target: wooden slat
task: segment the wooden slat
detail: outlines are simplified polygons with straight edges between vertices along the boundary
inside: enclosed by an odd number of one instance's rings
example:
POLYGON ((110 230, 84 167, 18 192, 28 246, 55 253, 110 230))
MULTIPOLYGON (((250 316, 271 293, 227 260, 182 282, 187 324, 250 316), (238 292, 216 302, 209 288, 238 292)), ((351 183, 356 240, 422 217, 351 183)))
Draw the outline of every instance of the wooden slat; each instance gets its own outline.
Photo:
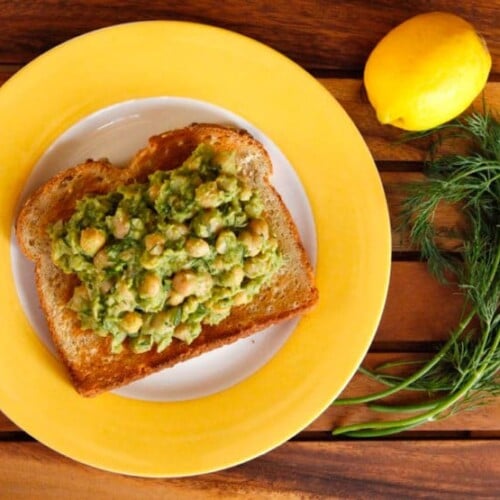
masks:
MULTIPOLYGON (((401 163, 401 171, 408 170, 403 162, 414 162, 418 165, 424 159, 429 143, 426 139, 404 143, 398 142, 404 132, 392 126, 383 126, 377 122, 375 113, 368 101, 363 89, 362 79, 330 78, 319 78, 318 80, 328 89, 344 108, 360 131, 370 150, 375 160, 379 162, 391 162, 397 166, 393 169, 398 170, 397 163, 401 163)), ((500 81, 490 81, 485 88, 484 97, 490 108, 494 110, 500 109, 500 81)), ((0 85, 3 83, 19 69, 17 66, 5 66, 0 65, 0 85)), ((474 103, 473 108, 480 110, 483 106, 483 94, 474 103)))
POLYGON ((19 431, 21 431, 20 430, 5 414, 0 411, 0 433, 19 431))
POLYGON ((0 85, 1 85, 11 77, 19 68, 15 66, 4 66, 3 68, 1 64, 0 67, 0 85))
POLYGON ((493 72, 500 73, 500 31, 498 21, 499 10, 496 4, 487 0, 478 0, 473 3, 453 2, 449 0, 435 0, 431 3, 388 3, 382 0, 361 3, 356 0, 342 0, 335 2, 319 2, 312 0, 276 0, 272 2, 257 0, 249 3, 233 0, 218 3, 216 8, 211 0, 194 0, 172 4, 159 0, 150 0, 146 3, 124 0, 119 7, 111 7, 105 0, 91 0, 84 2, 41 1, 17 2, 2 0, 0 4, 0 62, 24 63, 55 45, 75 36, 97 28, 124 22, 155 19, 168 19, 185 20, 213 24, 240 32, 272 46, 307 68, 361 72, 368 55, 378 41, 393 27, 415 14, 432 10, 453 12, 473 21, 476 29, 484 34, 493 58, 493 72), (363 16, 358 15, 362 6, 363 16), (56 26, 53 19, 59 20, 56 26))
MULTIPOLYGON (((404 132, 392 126, 383 126, 377 121, 375 113, 368 100, 364 91, 362 80, 356 79, 319 78, 319 80, 332 94, 344 108, 359 129, 375 160, 382 161, 422 161, 425 157, 429 142, 426 140, 414 141, 406 143, 398 143, 404 132)), ((500 107, 500 81, 490 81, 485 88, 484 97, 490 108, 498 111, 500 107)), ((475 101, 472 107, 478 110, 483 109, 483 95, 480 95, 475 101)))
MULTIPOLYGON (((472 411, 458 412, 452 417, 420 426, 417 432, 436 431, 456 432, 489 431, 492 436, 500 437, 500 400, 497 398, 488 405, 479 407, 472 411)), ((393 415, 372 411, 365 405, 352 405, 350 406, 333 406, 328 409, 305 430, 310 431, 320 431, 329 432, 336 426, 376 420, 382 421, 412 416, 417 414, 393 415)), ((346 398, 364 396, 378 392, 387 388, 387 387, 358 373, 351 380, 342 394, 341 398, 346 398)), ((374 353, 368 355, 362 366, 373 369, 385 362, 407 360, 420 360, 427 359, 428 355, 408 353, 374 353)), ((422 401, 422 394, 414 391, 407 391, 403 394, 398 394, 385 399, 384 403, 395 404, 414 403, 422 401)))
MULTIPOLYGON (((383 126, 377 121, 375 113, 368 100, 364 91, 362 80, 358 79, 338 78, 319 78, 318 80, 328 89, 344 108, 359 129, 375 160, 381 162, 422 162, 428 149, 429 141, 424 139, 405 143, 399 142, 404 132, 392 126, 383 126)), ((483 97, 491 109, 496 110, 500 109, 500 81, 490 81, 484 89, 484 97, 482 93, 475 101, 472 108, 479 110, 483 109, 483 97)), ((20 67, 0 64, 0 85, 16 72, 20 67)), ((406 165, 402 164, 400 170, 407 171, 406 165)))
POLYGON ((257 459, 225 471, 191 478, 165 479, 134 478, 102 471, 81 465, 52 451, 37 443, 0 443, 0 470, 1 498, 26 498, 28 484, 30 499, 66 497, 70 492, 71 499, 104 498, 134 499, 143 498, 160 499, 221 498, 226 499, 306 499, 324 496, 331 498, 373 498, 402 497, 462 498, 470 496, 493 499, 500 489, 500 441, 480 440, 468 442, 454 440, 444 441, 418 440, 386 443, 382 441, 362 442, 290 442, 257 459))
MULTIPOLYGON (((489 432, 491 436, 500 437, 500 400, 498 399, 485 406, 480 407, 472 411, 460 412, 449 418, 427 424, 418 428, 417 431, 475 432, 481 431, 489 432)), ((307 432, 322 432, 329 433, 334 427, 354 423, 375 420, 389 420, 394 417, 387 414, 370 411, 365 405, 355 405, 351 406, 331 406, 303 431, 307 432)), ((347 386, 341 396, 345 398, 370 394, 386 389, 382 385, 360 374, 356 374, 347 386)), ((375 353, 368 355, 363 363, 365 367, 372 368, 385 362, 392 361, 425 359, 427 355, 408 353, 375 353)), ((421 394, 416 392, 407 392, 389 398, 384 402, 397 403, 412 403, 421 400, 421 394)), ((0 433, 14 432, 21 430, 4 415, 0 411, 0 433)))
POLYGON ((375 342, 431 342, 446 339, 451 331, 459 322, 463 305, 463 296, 459 294, 456 287, 441 285, 429 272, 425 263, 419 262, 393 262, 388 295, 380 325, 375 338, 375 342))
MULTIPOLYGON (((421 181, 425 179, 424 175, 418 172, 394 171, 380 172, 386 197, 391 221, 392 235, 392 247, 393 251, 404 252, 413 251, 417 248, 410 243, 407 232, 402 228, 401 221, 401 206, 407 195, 407 188, 409 184, 421 181)), ((449 251, 456 251, 460 249, 462 244, 461 240, 456 237, 452 231, 459 233, 465 229, 465 221, 462 214, 458 208, 450 205, 440 205, 436 211, 433 222, 438 238, 437 242, 440 247, 449 251)))

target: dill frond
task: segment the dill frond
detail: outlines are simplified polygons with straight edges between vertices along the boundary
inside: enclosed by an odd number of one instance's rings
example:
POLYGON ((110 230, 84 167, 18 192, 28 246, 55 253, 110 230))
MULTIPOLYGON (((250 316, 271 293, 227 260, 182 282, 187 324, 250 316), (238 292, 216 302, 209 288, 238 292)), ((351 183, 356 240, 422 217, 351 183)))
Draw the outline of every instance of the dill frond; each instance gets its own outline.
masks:
POLYGON ((444 283, 451 272, 465 298, 464 318, 435 355, 425 362, 403 361, 391 363, 372 371, 362 368, 360 372, 389 387, 381 392, 365 396, 335 401, 335 405, 370 403, 372 409, 385 412, 418 413, 412 417, 388 421, 377 421, 343 426, 332 431, 333 435, 343 434, 354 437, 371 437, 389 435, 409 429, 430 421, 448 417, 460 411, 470 411, 489 402, 500 394, 500 121, 487 109, 483 113, 476 112, 429 131, 404 135, 404 141, 433 136, 425 166, 426 180, 406 185, 406 196, 401 213, 401 227, 407 231, 412 244, 418 247, 432 274, 444 283), (463 242, 457 253, 447 252, 438 246, 438 236, 434 221, 436 211, 442 203, 454 204, 463 212, 467 226, 457 234, 463 242), (422 391, 428 397, 421 402, 393 406, 375 402, 404 390, 422 391), (440 148, 447 140, 463 138, 469 150, 463 154, 440 154, 440 148), (416 366, 414 373, 405 377, 395 375, 389 372, 394 366, 416 366), (479 325, 476 332, 472 327, 473 322, 479 325))

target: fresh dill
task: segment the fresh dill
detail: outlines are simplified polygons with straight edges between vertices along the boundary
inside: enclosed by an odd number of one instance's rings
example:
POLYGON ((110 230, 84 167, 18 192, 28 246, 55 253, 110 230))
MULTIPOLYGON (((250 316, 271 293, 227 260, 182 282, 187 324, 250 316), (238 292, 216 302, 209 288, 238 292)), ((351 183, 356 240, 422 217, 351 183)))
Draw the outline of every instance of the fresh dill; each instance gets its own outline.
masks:
POLYGON ((500 120, 489 111, 476 112, 422 134, 412 134, 409 140, 429 135, 434 138, 425 165, 425 180, 409 184, 402 208, 402 227, 408 228, 410 241, 418 247, 432 274, 443 283, 452 275, 465 297, 464 313, 461 321, 435 355, 426 361, 403 361, 387 363, 371 371, 361 367, 360 372, 386 386, 385 390, 362 397, 335 400, 334 405, 366 404, 375 411, 398 414, 397 419, 348 425, 335 428, 331 434, 355 437, 375 437, 395 434, 487 403, 500 393, 500 120), (443 203, 459 207, 465 217, 465 228, 455 235, 462 241, 461 247, 453 252, 446 251, 438 245, 438 235, 433 222, 436 211, 443 203), (395 405, 384 403, 384 399, 403 390, 422 391, 424 399, 417 403, 395 405), (465 142, 469 151, 459 154, 440 153, 443 143, 458 138, 465 142), (413 374, 406 376, 395 376, 392 371, 395 366, 413 368, 413 374), (408 412, 412 416, 400 417, 408 412))

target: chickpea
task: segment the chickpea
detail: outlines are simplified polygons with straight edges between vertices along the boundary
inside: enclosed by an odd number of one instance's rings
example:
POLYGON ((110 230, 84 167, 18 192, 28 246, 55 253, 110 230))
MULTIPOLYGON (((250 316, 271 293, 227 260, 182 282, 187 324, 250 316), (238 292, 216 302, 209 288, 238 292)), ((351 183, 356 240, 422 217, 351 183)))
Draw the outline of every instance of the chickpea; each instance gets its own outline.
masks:
POLYGON ((221 171, 230 174, 235 174, 238 170, 236 162, 236 151, 221 151, 216 153, 213 160, 216 164, 220 165, 221 171))
POLYGON ((202 184, 196 188, 195 193, 195 199, 198 204, 203 208, 212 208, 216 207, 222 203, 223 201, 220 195, 217 185, 216 181, 213 181, 202 184))
POLYGON ((118 209, 112 219, 112 231, 115 238, 119 239, 123 239, 129 232, 131 227, 130 220, 128 215, 124 210, 118 209))
POLYGON ((193 158, 189 161, 186 162, 185 165, 188 169, 188 170, 193 171, 198 170, 201 165, 202 161, 202 159, 199 155, 198 157, 193 158))
POLYGON ((117 296, 119 300, 126 308, 132 308, 135 304, 135 298, 134 294, 127 285, 127 284, 123 282, 119 282, 116 286, 117 296))
POLYGON ((149 272, 145 274, 145 275, 139 287, 139 295, 143 298, 154 297, 160 292, 161 288, 161 279, 154 273, 149 272))
POLYGON ((180 223, 173 223, 167 225, 165 229, 165 235, 168 240, 174 241, 179 239, 187 235, 189 231, 188 227, 184 224, 180 223))
POLYGON ((263 256, 258 256, 249 259, 245 262, 244 267, 244 271, 246 275, 250 278, 255 278, 264 274, 268 271, 268 265, 266 260, 260 257, 263 256))
POLYGON ((222 229, 223 225, 223 221, 220 214, 214 209, 210 209, 197 216, 193 219, 193 223, 192 227, 196 235, 200 237, 205 238, 209 237, 217 233, 222 229))
POLYGON ((195 295, 199 297, 205 295, 209 292, 213 285, 213 278, 208 272, 203 272, 197 275, 197 282, 196 286, 195 295))
POLYGON ((150 322, 150 326, 152 330, 156 333, 166 333, 172 328, 171 315, 167 312, 163 311, 153 315, 150 322))
POLYGON ((244 305, 248 303, 250 299, 246 293, 247 292, 241 291, 234 296, 233 300, 233 304, 236 306, 244 305))
POLYGON ((258 255, 262 248, 262 237, 252 233, 249 231, 245 230, 240 233, 238 240, 242 243, 245 248, 246 254, 251 257, 258 255))
POLYGON ((191 329, 188 324, 183 323, 181 324, 180 324, 175 328, 173 336, 176 338, 185 342, 189 342, 191 339, 192 331, 191 333, 191 329))
POLYGON ((186 242, 185 247, 187 252, 189 256, 197 258, 206 256, 210 251, 210 246, 205 240, 197 238, 189 238, 186 242))
POLYGON ((164 249, 165 239, 162 234, 158 233, 152 233, 145 236, 144 241, 145 247, 148 252, 152 255, 158 256, 162 254, 164 249))
POLYGON ((230 247, 236 242, 236 236, 232 231, 228 230, 222 230, 219 234, 215 243, 216 252, 220 254, 225 254, 230 247))
POLYGON ((153 336, 145 334, 141 334, 132 339, 130 345, 134 353, 138 353, 137 354, 146 352, 150 350, 153 344, 153 336))
POLYGON ((113 285, 111 281, 109 280, 104 280, 100 285, 100 292, 104 294, 108 293, 111 289, 113 285))
POLYGON ((69 263, 72 269, 76 271, 78 271, 82 270, 87 266, 87 262, 85 258, 81 255, 71 255, 73 256, 69 256, 69 263))
POLYGON ((222 271, 227 269, 231 267, 229 263, 222 257, 218 256, 214 259, 213 266, 216 271, 222 271))
POLYGON ((137 333, 143 325, 143 320, 141 315, 134 311, 132 312, 127 312, 123 317, 120 322, 121 327, 126 333, 131 334, 137 333))
POLYGON ((191 295, 195 293, 197 288, 197 277, 195 273, 191 271, 178 271, 174 276, 172 283, 173 290, 179 294, 185 297, 191 295))
POLYGON ((93 263, 96 268, 99 269, 103 269, 109 265, 110 263, 107 253, 105 250, 99 250, 101 251, 97 252, 93 259, 93 263))
POLYGON ((172 291, 169 296, 167 303, 168 305, 175 306, 179 305, 183 302, 185 297, 179 293, 174 291, 172 291))
POLYGON ((252 195, 249 201, 245 204, 244 210, 248 217, 253 218, 259 218, 263 211, 264 207, 262 202, 258 196, 252 195))
POLYGON ((130 230, 127 236, 135 240, 141 240, 144 236, 146 232, 145 225, 144 221, 136 217, 131 219, 130 224, 130 230))
POLYGON ((235 266, 223 276, 222 281, 222 285, 227 287, 234 288, 239 287, 245 276, 245 272, 241 266, 235 266))
POLYGON ((226 253, 228 249, 228 245, 226 240, 227 239, 218 237, 215 246, 217 253, 221 254, 225 254, 226 253))
POLYGON ((236 192, 238 187, 238 182, 236 177, 232 175, 222 174, 217 178, 216 182, 218 187, 227 192, 232 193, 236 192))
POLYGON ((264 219, 252 219, 249 223, 248 227, 251 233, 255 235, 260 236, 266 240, 269 238, 269 227, 267 223, 264 219))
POLYGON ((200 303, 199 299, 194 296, 189 296, 191 297, 187 298, 183 306, 183 313, 189 315, 195 312, 197 309, 200 303))
POLYGON ((106 236, 105 232, 99 229, 93 228, 86 228, 81 231, 80 236, 80 245, 84 253, 89 256, 94 256, 104 245, 106 241, 106 236))
POLYGON ((217 315, 228 315, 231 306, 220 302, 213 304, 211 308, 212 313, 216 314, 217 315))
POLYGON ((119 257, 122 261, 127 262, 129 262, 134 258, 135 254, 134 250, 131 247, 130 249, 122 250, 124 251, 120 252, 119 257))
POLYGON ((141 256, 140 261, 140 263, 143 268, 148 270, 152 270, 156 268, 160 265, 161 261, 160 257, 158 256, 152 256, 146 252, 141 256))
POLYGON ((83 285, 75 287, 70 303, 71 309, 78 311, 82 309, 89 300, 89 296, 87 288, 83 285))
POLYGON ((251 187, 247 184, 246 183, 241 186, 239 197, 241 201, 245 202, 249 201, 252 196, 252 192, 251 187))
POLYGON ((210 235, 216 234, 221 229, 223 224, 220 215, 215 211, 214 210, 215 214, 211 213, 206 217, 206 223, 208 228, 209 234, 210 235))

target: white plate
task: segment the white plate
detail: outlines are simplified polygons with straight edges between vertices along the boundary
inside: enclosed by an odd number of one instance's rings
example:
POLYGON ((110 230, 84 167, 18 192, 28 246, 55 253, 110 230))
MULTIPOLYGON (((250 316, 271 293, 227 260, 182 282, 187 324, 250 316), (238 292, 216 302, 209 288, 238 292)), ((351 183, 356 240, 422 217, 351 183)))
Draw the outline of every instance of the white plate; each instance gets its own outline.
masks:
MULTIPOLYGON (((244 128, 265 146, 273 162, 273 174, 272 181, 291 213, 313 266, 316 259, 316 233, 311 209, 305 193, 295 172, 288 161, 273 142, 254 126, 232 112, 203 101, 176 97, 153 97, 123 102, 103 109, 85 118, 66 131, 50 146, 34 168, 21 197, 21 202, 39 186, 60 171, 89 159, 108 158, 113 164, 126 165, 137 150, 145 146, 149 137, 164 131, 185 126, 195 122, 217 123, 244 128)), ((159 372, 114 391, 118 395, 131 398, 155 401, 176 401, 193 399, 213 394, 232 386, 248 377, 265 364, 283 345, 296 326, 297 320, 293 319, 236 342, 159 372)), ((34 266, 20 252, 13 233, 11 241, 11 250, 14 277, 21 303, 35 332, 51 352, 56 353, 34 288, 34 266)))

